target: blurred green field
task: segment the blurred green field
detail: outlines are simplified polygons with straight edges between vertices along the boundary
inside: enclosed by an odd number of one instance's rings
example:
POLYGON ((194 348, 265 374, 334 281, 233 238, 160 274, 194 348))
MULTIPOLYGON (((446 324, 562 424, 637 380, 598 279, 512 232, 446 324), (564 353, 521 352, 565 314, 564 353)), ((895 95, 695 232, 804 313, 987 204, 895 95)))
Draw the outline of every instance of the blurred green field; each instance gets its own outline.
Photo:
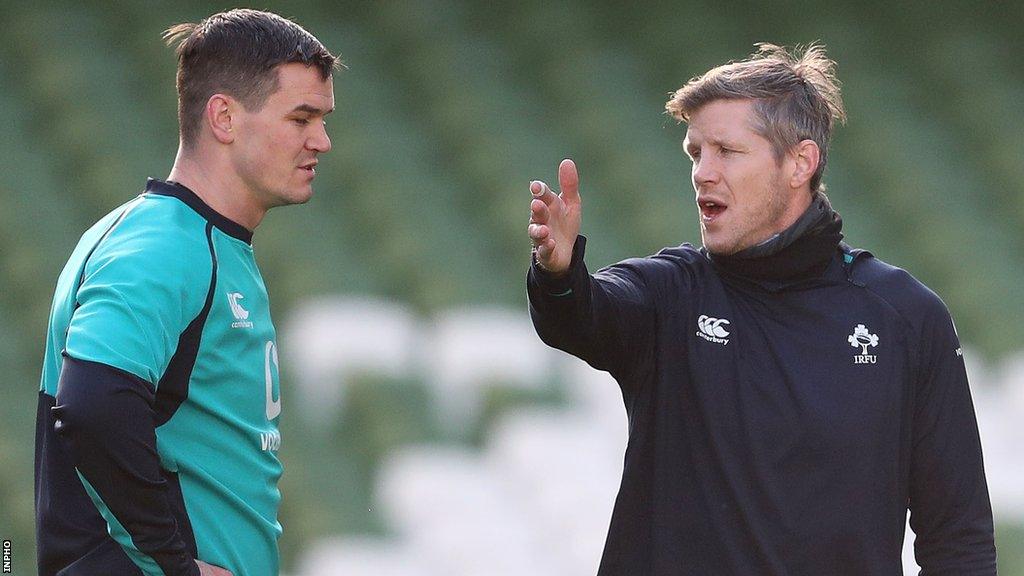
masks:
MULTIPOLYGON (((258 5, 296 19, 342 57, 349 68, 336 75, 337 112, 327 122, 335 149, 318 166, 317 195, 309 205, 272 212, 255 236, 255 246, 279 324, 300 302, 322 294, 376 294, 408 305, 423 315, 466 304, 497 303, 525 309, 524 273, 528 258, 528 182, 536 177, 552 181, 559 159, 572 156, 580 167, 589 263, 599 265, 699 238, 680 127, 661 112, 668 94, 692 76, 724 61, 744 57, 758 40, 787 44, 822 40, 838 63, 850 122, 836 134, 825 180, 851 243, 910 270, 943 297, 954 315, 961 337, 982 360, 995 363, 1024 348, 1024 192, 1024 38, 1024 4, 845 2, 684 2, 620 3, 607 0, 497 4, 455 0, 402 3, 357 1, 341 4, 303 0, 258 5)), ((53 282, 79 235, 103 213, 141 191, 147 176, 165 177, 177 147, 173 54, 158 38, 171 23, 198 20, 226 6, 210 2, 104 1, 0 2, 4 33, 0 37, 0 173, 0 366, 7 375, 0 411, 0 535, 15 542, 15 573, 32 574, 32 441, 43 339, 53 282)), ((388 526, 368 509, 378 459, 395 446, 427 440, 473 446, 504 407, 526 403, 559 404, 559 393, 494 395, 475 429, 454 436, 439 425, 429 399, 418 396, 419 383, 367 381, 356 385, 339 426, 327 437, 285 417, 284 558, 290 568, 310 538, 325 533, 385 533, 388 526)), ((1024 526, 1012 520, 999 526, 1000 574, 1024 576, 1024 526)))

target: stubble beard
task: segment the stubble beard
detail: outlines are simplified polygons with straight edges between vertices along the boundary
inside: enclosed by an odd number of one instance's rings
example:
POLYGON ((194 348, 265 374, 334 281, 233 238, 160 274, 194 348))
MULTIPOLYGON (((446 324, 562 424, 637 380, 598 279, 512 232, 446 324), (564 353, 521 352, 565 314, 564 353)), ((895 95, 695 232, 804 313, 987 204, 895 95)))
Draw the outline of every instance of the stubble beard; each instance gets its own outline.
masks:
MULTIPOLYGON (((767 182, 761 193, 767 200, 765 204, 745 215, 744 219, 733 228, 735 234, 725 246, 723 250, 714 250, 705 242, 705 246, 710 252, 723 256, 730 256, 765 241, 779 231, 774 229, 788 210, 789 204, 777 176, 773 175, 767 182)), ((704 230, 702 225, 702 235, 704 230)))

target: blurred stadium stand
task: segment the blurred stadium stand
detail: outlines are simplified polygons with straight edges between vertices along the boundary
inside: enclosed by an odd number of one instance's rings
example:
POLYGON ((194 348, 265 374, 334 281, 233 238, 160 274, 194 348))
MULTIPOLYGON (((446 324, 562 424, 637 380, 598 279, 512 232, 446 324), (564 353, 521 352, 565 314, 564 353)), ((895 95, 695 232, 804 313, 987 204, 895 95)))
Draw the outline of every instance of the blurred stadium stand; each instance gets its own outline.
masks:
MULTIPOLYGON (((601 552, 620 475, 627 431, 624 410, 615 380, 572 358, 559 358, 548 366, 566 388, 567 396, 561 406, 529 406, 507 411, 490 425, 480 448, 434 443, 399 447, 385 454, 376 479, 372 505, 380 507, 390 533, 386 536, 327 537, 317 541, 301 559, 298 575, 395 576, 555 575, 568 576, 593 574, 601 552)), ((390 342, 405 341, 417 348, 427 341, 445 347, 444 359, 456 370, 431 377, 459 384, 447 390, 462 397, 481 397, 491 381, 522 381, 522 366, 544 356, 544 351, 523 350, 520 363, 489 362, 488 343, 513 343, 496 347, 496 351, 533 347, 534 333, 518 311, 473 313, 458 310, 433 321, 441 333, 471 335, 475 337, 437 338, 422 329, 423 341, 403 339, 406 327, 393 327, 393 334, 375 333, 390 342), (487 336, 477 338, 483 315, 487 336)), ((988 384, 975 386, 975 399, 984 446, 992 501, 1002 523, 1024 523, 1024 486, 1019 480, 1024 472, 1018 449, 1024 439, 1024 358, 1022 354, 989 371, 972 361, 971 376, 988 384)), ((356 300, 351 307, 337 301, 304 317, 329 318, 333 310, 346 309, 349 322, 370 325, 373 318, 390 316, 380 303, 370 306, 356 300)), ((907 574, 915 573, 912 551, 913 534, 909 529, 903 557, 907 574)), ((300 346, 319 333, 310 326, 291 326, 300 346)), ((390 372, 394 367, 384 362, 365 369, 390 372)), ((391 315, 404 315, 403 308, 396 305, 391 315)), ((447 415, 440 402, 436 408, 440 417, 447 415)))

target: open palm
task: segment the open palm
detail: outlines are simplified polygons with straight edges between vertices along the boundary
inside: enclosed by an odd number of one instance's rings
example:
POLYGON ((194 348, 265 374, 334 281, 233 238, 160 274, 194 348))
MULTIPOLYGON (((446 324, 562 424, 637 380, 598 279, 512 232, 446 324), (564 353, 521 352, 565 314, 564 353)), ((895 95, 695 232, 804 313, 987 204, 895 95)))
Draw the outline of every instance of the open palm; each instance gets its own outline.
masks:
POLYGON ((576 167, 572 159, 565 159, 559 165, 558 176, 561 193, 556 195, 543 181, 531 181, 530 188, 534 198, 531 202, 531 214, 528 232, 534 247, 538 264, 550 273, 559 274, 565 273, 571 262, 573 247, 580 229, 581 217, 581 200, 579 194, 579 180, 576 167))

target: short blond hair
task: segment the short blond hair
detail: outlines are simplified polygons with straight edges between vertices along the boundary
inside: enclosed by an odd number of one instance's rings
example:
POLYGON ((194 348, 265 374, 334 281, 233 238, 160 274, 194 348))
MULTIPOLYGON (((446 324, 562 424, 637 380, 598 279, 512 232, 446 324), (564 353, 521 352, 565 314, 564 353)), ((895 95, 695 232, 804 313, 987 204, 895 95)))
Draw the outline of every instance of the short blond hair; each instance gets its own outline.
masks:
POLYGON ((843 124, 846 118, 840 92, 840 83, 836 75, 836 63, 827 57, 824 46, 814 43, 803 47, 797 46, 790 50, 770 43, 758 43, 756 51, 748 59, 719 66, 689 81, 675 92, 666 104, 666 111, 680 122, 687 122, 696 111, 712 101, 726 99, 753 99, 755 130, 771 142, 777 160, 781 161, 784 155, 802 140, 811 139, 818 145, 820 152, 819 166, 809 182, 812 192, 824 191, 822 176, 826 165, 829 145, 835 120, 843 124))

